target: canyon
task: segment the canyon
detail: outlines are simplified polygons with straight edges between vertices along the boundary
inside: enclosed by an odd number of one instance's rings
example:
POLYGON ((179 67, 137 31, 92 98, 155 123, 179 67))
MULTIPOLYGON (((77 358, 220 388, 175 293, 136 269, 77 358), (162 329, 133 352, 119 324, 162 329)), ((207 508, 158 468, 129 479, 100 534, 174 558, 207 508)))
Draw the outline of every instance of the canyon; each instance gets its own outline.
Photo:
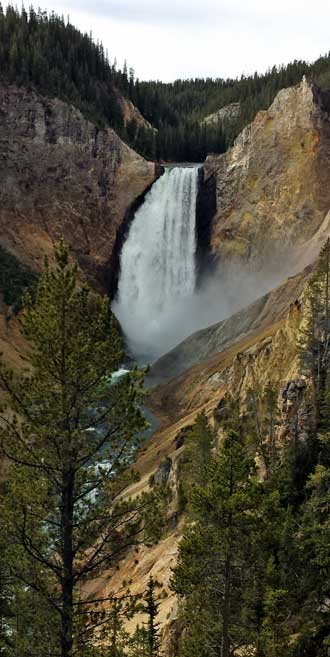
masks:
MULTIPOLYGON (((160 478, 171 492, 164 538, 154 548, 141 548, 134 559, 129 555, 111 585, 118 586, 124 574, 129 574, 135 593, 144 590, 150 573, 162 581, 169 596, 161 602, 160 617, 165 647, 175 629, 177 602, 170 589, 171 570, 175 563, 183 522, 178 505, 180 470, 185 434, 201 411, 206 413, 213 427, 219 432, 221 421, 230 411, 230 400, 238 398, 244 410, 249 389, 258 389, 262 394, 270 384, 277 392, 280 414, 277 430, 278 441, 293 440, 296 431, 303 441, 308 431, 304 395, 307 385, 301 370, 296 337, 306 318, 305 291, 320 249, 329 235, 329 118, 325 102, 312 85, 303 80, 297 87, 281 91, 268 111, 260 113, 253 124, 244 129, 232 148, 225 155, 211 156, 205 161, 197 208, 197 229, 204 247, 200 254, 200 291, 206 288, 208 302, 216 305, 218 314, 225 313, 223 320, 207 327, 207 317, 200 317, 201 326, 204 320, 206 327, 195 333, 153 364, 147 380, 149 385, 148 406, 160 420, 160 426, 135 462, 141 479, 129 492, 134 494, 148 488, 152 477, 160 478), (224 295, 229 297, 224 312, 220 307, 224 295), (202 274, 210 267, 212 283, 202 274), (295 413, 298 418, 298 429, 294 424, 295 413)), ((259 464, 261 477, 265 466, 261 459, 259 464)))
MULTIPOLYGON (((257 386, 262 390, 270 383, 278 392, 281 412, 278 434, 280 440, 291 433, 292 406, 301 407, 301 433, 305 432, 303 393, 306 384, 301 375, 296 340, 297 330, 304 321, 304 293, 319 251, 330 232, 330 97, 305 79, 297 86, 280 91, 269 109, 258 113, 253 123, 247 126, 224 155, 210 155, 201 168, 196 189, 196 290, 193 299, 198 305, 198 326, 191 325, 190 335, 153 363, 147 378, 147 405, 159 422, 159 427, 140 451, 135 466, 141 478, 126 492, 133 495, 149 488, 155 476, 170 492, 166 530, 157 545, 140 547, 137 554, 129 553, 112 579, 105 586, 104 579, 92 582, 89 591, 103 596, 119 589, 123 578, 132 579, 132 592, 144 591, 150 573, 161 580, 169 596, 161 601, 159 618, 166 647, 174 627, 178 604, 168 586, 184 521, 178 510, 179 469, 185 434, 199 412, 205 411, 215 429, 234 394, 244 405, 249 388, 257 386)), ((64 236, 77 260, 83 277, 94 289, 115 293, 120 282, 119 257, 139 210, 163 169, 137 155, 110 129, 96 126, 72 106, 59 100, 43 97, 28 89, 2 85, 0 89, 0 245, 30 269, 40 271, 44 256, 51 254, 53 242, 64 236)), ((8 360, 17 366, 23 347, 19 329, 19 317, 11 315, 2 302, 0 341, 8 346, 8 360)))

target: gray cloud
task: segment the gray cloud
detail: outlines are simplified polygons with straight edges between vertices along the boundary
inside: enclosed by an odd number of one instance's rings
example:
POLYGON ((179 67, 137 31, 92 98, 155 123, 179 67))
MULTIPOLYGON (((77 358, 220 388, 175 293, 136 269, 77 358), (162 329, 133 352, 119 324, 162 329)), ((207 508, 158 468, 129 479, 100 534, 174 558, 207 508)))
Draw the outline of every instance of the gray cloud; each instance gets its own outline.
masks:
MULTIPOLYGON (((244 4, 227 0, 169 0, 160 2, 156 0, 97 0, 93 2, 89 0, 70 0, 70 7, 95 15, 99 15, 118 21, 148 25, 155 25, 162 27, 171 26, 175 28, 181 27, 188 29, 192 26, 199 28, 207 26, 220 29, 227 27, 235 28, 235 24, 246 28, 271 25, 277 20, 282 20, 287 14, 287 10, 278 5, 270 10, 259 2, 254 1, 244 4)), ((301 12, 295 17, 298 21, 301 16, 301 12)))
MULTIPOLYGON (((175 26, 182 25, 184 26, 201 21, 204 23, 210 22, 210 17, 208 10, 207 13, 201 3, 175 2, 171 1, 159 3, 148 0, 142 0, 138 2, 134 2, 131 0, 98 0, 96 4, 91 3, 89 0, 85 0, 81 3, 76 4, 85 10, 96 12, 115 20, 125 21, 155 25, 155 24, 164 26, 169 24, 175 26)), ((212 5, 212 2, 207 2, 208 5, 212 5)))

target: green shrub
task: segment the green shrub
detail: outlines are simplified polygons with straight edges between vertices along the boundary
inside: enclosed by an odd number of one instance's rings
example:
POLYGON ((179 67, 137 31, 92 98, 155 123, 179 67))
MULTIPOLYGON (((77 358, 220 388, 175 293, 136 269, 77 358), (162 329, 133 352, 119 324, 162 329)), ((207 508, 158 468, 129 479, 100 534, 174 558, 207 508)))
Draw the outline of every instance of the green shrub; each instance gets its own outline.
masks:
POLYGON ((20 308, 22 294, 26 288, 34 289, 36 285, 38 276, 37 274, 20 263, 18 259, 13 255, 0 246, 0 291, 3 295, 4 301, 8 306, 12 306, 17 313, 20 308))

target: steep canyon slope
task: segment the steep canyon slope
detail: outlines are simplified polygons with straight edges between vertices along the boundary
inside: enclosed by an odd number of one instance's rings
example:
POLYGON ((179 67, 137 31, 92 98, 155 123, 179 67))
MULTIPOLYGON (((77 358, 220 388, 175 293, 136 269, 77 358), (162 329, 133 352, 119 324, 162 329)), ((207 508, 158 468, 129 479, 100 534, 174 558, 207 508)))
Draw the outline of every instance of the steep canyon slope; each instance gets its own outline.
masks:
MULTIPOLYGON (((221 434, 220 422, 230 411, 230 398, 239 399, 243 409, 249 388, 259 388, 262 394, 269 383, 278 393, 280 416, 277 426, 277 434, 280 440, 290 439, 295 428, 295 417, 299 416, 299 431, 302 435, 305 430, 305 410, 303 400, 305 384, 300 372, 297 345, 297 332, 304 319, 304 287, 312 270, 308 268, 304 272, 290 279, 260 302, 252 305, 233 319, 242 330, 242 335, 236 340, 226 332, 226 321, 222 327, 222 349, 207 358, 205 353, 202 361, 187 371, 150 391, 147 402, 148 406, 161 421, 160 427, 142 450, 136 462, 136 468, 140 475, 140 480, 126 492, 131 496, 148 489, 155 480, 168 490, 169 501, 167 509, 166 526, 162 539, 155 545, 150 547, 142 546, 137 550, 128 554, 111 580, 105 584, 104 576, 91 585, 91 589, 101 597, 120 589, 123 579, 131 581, 131 591, 137 593, 144 592, 150 573, 161 582, 167 595, 160 602, 159 620, 161 624, 164 650, 166 655, 169 641, 177 618, 177 601, 170 588, 170 582, 185 518, 180 514, 180 473, 186 432, 193 424, 199 412, 205 411, 213 427, 221 434)), ((198 341, 198 333, 191 348, 197 351, 204 347, 198 341)), ((137 619, 128 628, 132 630, 137 619)), ((263 462, 259 470, 263 473, 263 462)), ((221 331, 218 326, 218 339, 221 331)))
POLYGON ((51 249, 53 241, 63 236, 75 252, 79 262, 93 284, 97 281, 104 287, 110 270, 113 249, 130 207, 155 180, 155 164, 146 161, 126 145, 113 130, 100 128, 84 118, 76 108, 57 99, 49 99, 27 89, 0 85, 0 243, 22 261, 34 269, 38 269, 44 257, 51 249))
POLYGON ((263 269, 278 269, 282 265, 284 272, 291 273, 294 265, 297 272, 302 265, 312 261, 316 254, 315 248, 309 254, 309 242, 321 225, 330 207, 330 124, 329 115, 330 107, 329 94, 318 90, 304 79, 299 85, 280 91, 269 109, 258 113, 253 123, 247 126, 237 138, 233 147, 224 155, 208 156, 204 168, 205 175, 204 184, 205 197, 214 188, 216 195, 216 210, 208 227, 211 252, 218 265, 236 263, 253 271, 263 269))

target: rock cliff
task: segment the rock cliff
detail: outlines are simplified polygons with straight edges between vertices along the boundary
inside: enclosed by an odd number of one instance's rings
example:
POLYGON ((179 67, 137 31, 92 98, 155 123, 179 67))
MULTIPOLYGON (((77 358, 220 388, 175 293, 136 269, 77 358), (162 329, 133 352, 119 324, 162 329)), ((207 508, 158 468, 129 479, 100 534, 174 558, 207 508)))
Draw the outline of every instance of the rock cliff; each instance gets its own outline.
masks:
POLYGON ((234 122, 239 118, 240 112, 240 103, 236 102, 237 103, 232 103, 223 107, 219 110, 209 115, 202 120, 200 124, 209 126, 212 125, 217 125, 225 123, 230 123, 234 122))
POLYGON ((299 263, 294 263, 295 253, 309 248, 309 242, 318 230, 330 206, 330 127, 328 99, 304 79, 297 87, 280 90, 269 110, 259 112, 253 123, 247 126, 237 138, 233 147, 224 155, 207 157, 204 168, 204 188, 207 196, 213 183, 216 196, 216 210, 211 221, 209 241, 212 255, 217 264, 238 263, 253 270, 274 267, 278 269, 281 265, 286 273, 299 270, 299 263))
POLYGON ((50 251, 53 241, 62 236, 67 240, 76 254, 81 265, 93 283, 98 282, 103 288, 108 284, 114 247, 118 242, 132 205, 144 193, 156 178, 155 165, 146 161, 121 141, 113 130, 100 128, 85 119, 77 109, 57 99, 49 99, 23 88, 0 86, 0 244, 16 255, 19 259, 35 269, 39 268, 44 255, 50 251))
POLYGON ((153 127, 150 122, 146 120, 137 107, 128 99, 118 92, 117 91, 117 95, 120 107, 121 107, 123 119, 125 126, 131 121, 135 121, 138 126, 147 129, 157 131, 153 127))

